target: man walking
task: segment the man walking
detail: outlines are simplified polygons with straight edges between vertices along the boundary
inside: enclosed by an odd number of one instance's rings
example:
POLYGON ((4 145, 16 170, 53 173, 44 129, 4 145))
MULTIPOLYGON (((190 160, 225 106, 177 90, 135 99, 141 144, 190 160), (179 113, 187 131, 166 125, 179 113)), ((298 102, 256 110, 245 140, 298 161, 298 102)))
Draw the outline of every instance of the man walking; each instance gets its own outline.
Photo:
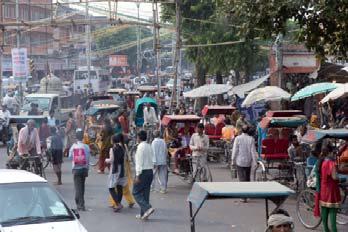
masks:
POLYGON ((77 210, 86 211, 84 198, 85 188, 85 180, 88 175, 89 164, 90 150, 88 146, 82 142, 83 138, 83 133, 82 129, 76 129, 76 136, 77 142, 72 145, 69 151, 69 157, 72 161, 72 172, 74 177, 75 197, 75 201, 77 206, 77 210))
MULTIPOLYGON (((255 142, 254 138, 248 135, 248 126, 244 125, 242 127, 242 134, 236 137, 234 143, 232 151, 232 166, 236 166, 237 170, 238 177, 240 182, 250 182, 250 179, 251 167, 256 165, 256 161, 257 153, 255 146, 255 142)), ((246 202, 246 199, 244 199, 244 202, 246 202)))
POLYGON ((154 210, 149 202, 150 195, 151 185, 153 178, 153 152, 150 144, 146 142, 147 140, 147 133, 142 129, 138 134, 138 138, 139 144, 135 156, 135 164, 136 176, 134 182, 133 191, 133 195, 136 201, 141 208, 140 215, 137 215, 137 218, 145 220, 154 212, 154 210))
MULTIPOLYGON (((197 126, 197 133, 193 134, 190 140, 190 148, 192 151, 193 162, 194 168, 193 176, 195 177, 197 173, 197 167, 199 167, 203 168, 203 170, 207 171, 209 170, 207 166, 207 154, 209 146, 209 140, 208 136, 204 134, 204 127, 203 123, 199 123, 197 126)), ((204 173, 204 179, 201 181, 207 181, 208 179, 207 174, 209 173, 204 173)))
POLYGON ((168 170, 167 167, 167 157, 168 153, 167 146, 164 140, 165 139, 160 138, 160 133, 157 129, 154 133, 154 135, 155 139, 153 141, 151 145, 154 153, 153 159, 154 167, 154 178, 153 182, 152 187, 154 190, 158 190, 156 188, 159 184, 160 186, 160 190, 159 188, 160 193, 165 194, 167 191, 168 170))

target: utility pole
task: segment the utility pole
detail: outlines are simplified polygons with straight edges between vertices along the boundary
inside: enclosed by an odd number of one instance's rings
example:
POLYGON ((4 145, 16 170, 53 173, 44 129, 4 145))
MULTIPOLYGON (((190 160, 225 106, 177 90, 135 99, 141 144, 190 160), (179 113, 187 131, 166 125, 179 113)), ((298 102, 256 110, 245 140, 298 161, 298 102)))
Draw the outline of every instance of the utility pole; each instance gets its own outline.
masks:
POLYGON ((276 55, 277 71, 278 87, 282 88, 282 83, 283 65, 283 46, 282 48, 283 42, 283 34, 281 33, 279 33, 276 39, 275 43, 276 51, 276 55))
MULTIPOLYGON (((5 29, 1 27, 2 37, 0 48, 0 102, 2 105, 2 97, 3 93, 2 88, 2 78, 3 74, 2 65, 3 56, 4 44, 4 38, 5 29)), ((3 1, 0 1, 0 7, 1 19, 1 23, 3 23, 3 13, 4 15, 3 6, 3 1)))
POLYGON ((153 46, 155 55, 155 76, 157 80, 157 86, 158 98, 160 98, 161 90, 161 81, 159 76, 160 66, 161 68, 160 53, 160 46, 159 33, 158 14, 158 9, 157 0, 153 0, 152 5, 153 12, 153 16, 154 40, 153 46))
POLYGON ((178 72, 178 68, 180 56, 181 42, 181 35, 180 31, 181 21, 181 0, 176 0, 176 47, 174 57, 174 81, 172 93, 172 97, 170 107, 170 112, 172 112, 177 93, 177 88, 178 72))
MULTIPOLYGON (((142 68, 141 61, 141 42, 140 44, 141 36, 141 30, 140 25, 137 25, 137 74, 139 78, 141 74, 141 66, 142 68)), ((137 9, 137 19, 139 23, 140 18, 140 14, 139 10, 140 6, 140 2, 139 1, 136 3, 137 9)))
MULTIPOLYGON (((87 23, 85 28, 86 32, 86 52, 88 76, 88 83, 90 88, 91 86, 91 78, 90 74, 91 64, 91 56, 90 58, 91 48, 90 27, 90 23, 87 23)), ((86 20, 90 21, 89 20, 89 0, 86 0, 86 20)))
MULTIPOLYGON (((16 46, 19 50, 20 46, 20 29, 19 24, 18 24, 16 32, 16 46)), ((22 80, 20 80, 19 83, 19 89, 20 101, 20 105, 22 105, 23 101, 23 91, 22 80)), ((19 23, 19 0, 16 0, 15 11, 16 19, 16 23, 19 23)))

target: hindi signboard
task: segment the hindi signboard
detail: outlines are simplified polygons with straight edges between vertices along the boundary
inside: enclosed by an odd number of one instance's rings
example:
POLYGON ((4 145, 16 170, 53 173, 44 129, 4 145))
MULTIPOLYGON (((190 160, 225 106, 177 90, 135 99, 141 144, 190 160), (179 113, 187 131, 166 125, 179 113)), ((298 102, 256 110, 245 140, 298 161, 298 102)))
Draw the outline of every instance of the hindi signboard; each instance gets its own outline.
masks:
POLYGON ((128 65, 128 56, 126 55, 110 55, 109 58, 109 66, 116 67, 127 67, 128 65))
POLYGON ((28 75, 28 66, 27 53, 27 49, 25 48, 12 48, 11 52, 12 58, 12 65, 13 77, 18 80, 25 81, 28 75))

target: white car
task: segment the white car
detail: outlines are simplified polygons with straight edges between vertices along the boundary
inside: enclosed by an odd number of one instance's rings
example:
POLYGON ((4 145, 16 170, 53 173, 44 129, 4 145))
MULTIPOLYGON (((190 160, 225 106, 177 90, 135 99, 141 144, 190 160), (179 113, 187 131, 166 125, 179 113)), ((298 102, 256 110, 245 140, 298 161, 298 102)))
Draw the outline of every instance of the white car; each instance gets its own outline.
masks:
POLYGON ((45 232, 49 231, 80 232, 88 232, 79 221, 79 214, 75 211, 70 209, 59 194, 50 186, 46 180, 34 174, 22 170, 0 169, 0 232, 45 232))

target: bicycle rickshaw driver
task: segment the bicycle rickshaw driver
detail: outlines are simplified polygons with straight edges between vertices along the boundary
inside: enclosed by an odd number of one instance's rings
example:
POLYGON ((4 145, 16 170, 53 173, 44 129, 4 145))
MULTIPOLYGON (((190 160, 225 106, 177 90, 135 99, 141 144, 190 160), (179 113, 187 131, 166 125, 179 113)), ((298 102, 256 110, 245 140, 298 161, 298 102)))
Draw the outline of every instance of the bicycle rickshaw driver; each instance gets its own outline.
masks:
MULTIPOLYGON (((27 121, 27 125, 19 131, 18 140, 18 146, 17 150, 20 157, 20 168, 22 169, 26 169, 26 166, 27 162, 25 162, 25 157, 36 156, 41 156, 41 145, 38 131, 35 127, 35 121, 31 119, 27 121)), ((41 160, 36 160, 36 162, 41 162, 41 160)))
POLYGON ((158 123, 158 118, 154 107, 152 107, 150 103, 146 103, 144 106, 143 110, 144 122, 143 126, 145 131, 147 131, 148 137, 148 141, 152 141, 151 140, 153 133, 154 130, 157 129, 158 123))

